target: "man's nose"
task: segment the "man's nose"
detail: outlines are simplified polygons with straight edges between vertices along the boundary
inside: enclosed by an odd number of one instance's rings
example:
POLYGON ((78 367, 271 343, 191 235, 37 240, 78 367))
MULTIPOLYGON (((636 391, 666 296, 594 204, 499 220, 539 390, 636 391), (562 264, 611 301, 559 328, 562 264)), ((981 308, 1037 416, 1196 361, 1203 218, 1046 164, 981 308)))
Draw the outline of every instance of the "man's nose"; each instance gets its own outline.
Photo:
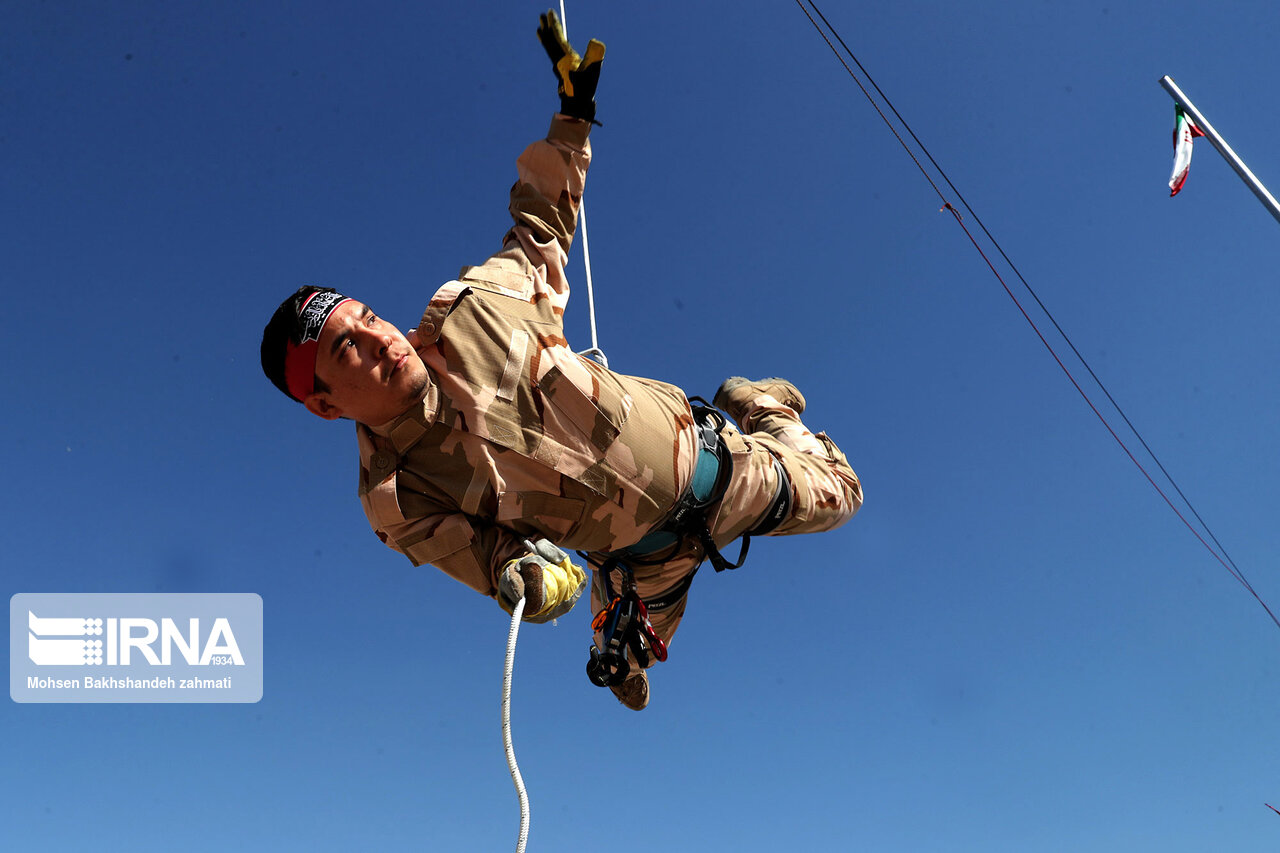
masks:
POLYGON ((369 329, 368 344, 378 356, 384 356, 394 342, 394 337, 387 331, 369 329))

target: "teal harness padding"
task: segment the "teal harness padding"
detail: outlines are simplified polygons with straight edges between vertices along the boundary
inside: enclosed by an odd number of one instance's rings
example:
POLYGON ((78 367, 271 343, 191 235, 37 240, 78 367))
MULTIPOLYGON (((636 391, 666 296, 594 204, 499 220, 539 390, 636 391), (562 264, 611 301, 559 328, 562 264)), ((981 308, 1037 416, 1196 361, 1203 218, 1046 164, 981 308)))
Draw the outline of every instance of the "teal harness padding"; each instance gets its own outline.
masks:
MULTIPOLYGON (((690 488, 690 492, 697 503, 704 505, 712 502, 722 466, 721 460, 714 448, 707 447, 704 443, 698 451, 694 474, 690 488)), ((680 539, 680 533, 665 527, 651 531, 633 545, 619 552, 628 556, 643 556, 667 549, 675 545, 680 539)))
POLYGON ((778 475, 778 490, 769 509, 757 524, 742 536, 742 546, 737 562, 731 562, 722 555, 713 540, 708 525, 708 509, 723 497, 732 473, 732 455, 719 433, 728 424, 725 416, 696 396, 691 401, 699 449, 692 481, 665 522, 633 545, 613 553, 623 560, 639 565, 661 563, 671 555, 686 537, 693 537, 702 545, 704 554, 717 571, 739 568, 745 560, 751 536, 769 533, 788 516, 791 508, 791 489, 789 477, 777 457, 773 461, 778 475))
POLYGON ((695 499, 702 503, 710 502, 718 480, 721 466, 720 460, 715 450, 704 446, 699 449, 697 461, 691 487, 695 499))

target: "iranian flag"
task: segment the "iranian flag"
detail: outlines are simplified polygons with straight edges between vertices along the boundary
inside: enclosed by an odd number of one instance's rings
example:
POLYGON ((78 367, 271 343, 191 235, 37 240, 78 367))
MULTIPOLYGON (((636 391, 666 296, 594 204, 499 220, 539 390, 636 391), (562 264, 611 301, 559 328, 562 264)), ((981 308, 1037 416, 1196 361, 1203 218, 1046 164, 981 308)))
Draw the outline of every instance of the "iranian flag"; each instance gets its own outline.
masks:
POLYGON ((1171 191, 1170 196, 1176 196, 1182 188, 1187 178, 1192 157, 1193 138, 1206 135, 1199 129, 1191 118, 1185 114, 1182 106, 1176 105, 1176 124, 1173 137, 1175 149, 1175 160, 1169 184, 1171 191))

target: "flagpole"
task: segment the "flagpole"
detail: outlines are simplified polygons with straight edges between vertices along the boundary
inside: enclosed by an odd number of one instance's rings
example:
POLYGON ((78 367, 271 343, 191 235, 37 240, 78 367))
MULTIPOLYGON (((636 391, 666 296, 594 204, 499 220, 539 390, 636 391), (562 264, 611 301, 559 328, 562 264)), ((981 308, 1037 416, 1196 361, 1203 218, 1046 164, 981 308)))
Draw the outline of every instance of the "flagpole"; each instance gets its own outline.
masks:
POLYGON ((1167 74, 1159 82, 1164 88, 1192 119, 1205 136, 1218 151, 1275 218, 1280 223, 1280 205, 1272 195, 1196 108, 1167 74))

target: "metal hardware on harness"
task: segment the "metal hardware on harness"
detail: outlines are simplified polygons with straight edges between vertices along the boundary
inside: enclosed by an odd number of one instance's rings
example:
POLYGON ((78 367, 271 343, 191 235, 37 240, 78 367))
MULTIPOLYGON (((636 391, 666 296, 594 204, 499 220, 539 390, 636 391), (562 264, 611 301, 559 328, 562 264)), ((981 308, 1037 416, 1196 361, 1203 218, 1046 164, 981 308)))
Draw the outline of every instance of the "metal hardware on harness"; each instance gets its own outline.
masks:
POLYGON ((592 624, 593 629, 602 634, 603 650, 592 644, 586 671, 592 683, 602 687, 621 684, 631 671, 627 656, 628 649, 641 669, 648 667, 651 655, 659 661, 667 659, 667 649, 650 622, 645 604, 638 594, 633 573, 630 568, 615 559, 610 559, 599 569, 609 601, 596 616, 592 624), (613 591, 610 575, 614 568, 621 570, 622 582, 620 592, 613 591))
MULTIPOLYGON (((606 555, 603 563, 593 560, 591 555, 579 552, 597 570, 603 582, 606 604, 596 615, 591 627, 601 634, 601 646, 589 646, 588 678, 599 687, 621 684, 631 672, 628 651, 638 666, 646 669, 652 659, 666 661, 667 647, 652 627, 648 608, 637 592, 632 566, 658 565, 672 558, 690 537, 696 539, 717 572, 742 566, 747 556, 751 536, 768 534, 790 515, 792 503, 791 480, 778 458, 773 459, 779 486, 768 509, 754 527, 743 535, 737 562, 732 562, 721 554, 711 534, 707 510, 724 497, 732 472, 732 456, 720 433, 727 425, 725 416, 698 397, 690 398, 697 437, 697 455, 693 482, 681 497, 667 520, 658 530, 652 531, 636 545, 606 555), (622 576, 620 591, 614 592, 611 575, 616 568, 622 576)), ((693 578, 696 567, 675 586, 650 600, 655 613, 683 599, 693 578)))

